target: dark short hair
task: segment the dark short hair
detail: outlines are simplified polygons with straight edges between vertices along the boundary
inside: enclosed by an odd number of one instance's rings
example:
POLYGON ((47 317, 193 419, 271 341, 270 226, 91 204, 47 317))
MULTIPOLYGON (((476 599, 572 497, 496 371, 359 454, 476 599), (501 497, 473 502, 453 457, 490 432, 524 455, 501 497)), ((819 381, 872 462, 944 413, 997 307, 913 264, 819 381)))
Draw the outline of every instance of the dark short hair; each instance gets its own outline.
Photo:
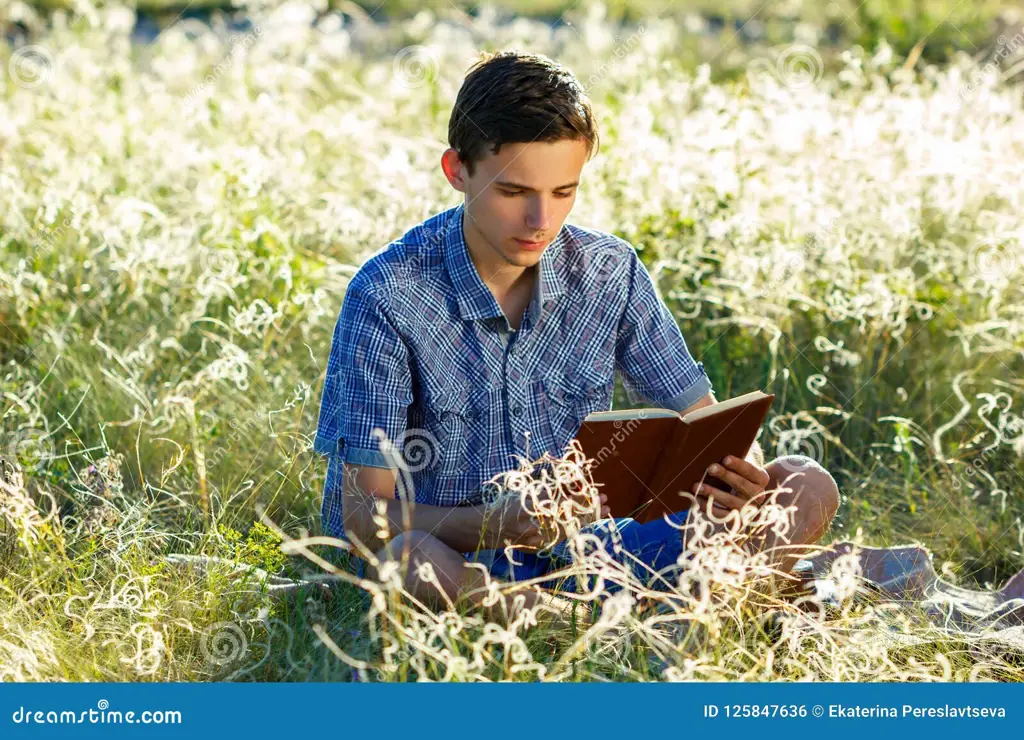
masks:
POLYGON ((459 91, 449 123, 449 146, 456 150, 471 176, 476 163, 489 153, 497 154, 503 144, 535 141, 584 140, 588 143, 588 159, 595 155, 599 146, 599 136, 590 101, 582 86, 569 70, 545 56, 514 51, 486 54, 471 67, 459 91))

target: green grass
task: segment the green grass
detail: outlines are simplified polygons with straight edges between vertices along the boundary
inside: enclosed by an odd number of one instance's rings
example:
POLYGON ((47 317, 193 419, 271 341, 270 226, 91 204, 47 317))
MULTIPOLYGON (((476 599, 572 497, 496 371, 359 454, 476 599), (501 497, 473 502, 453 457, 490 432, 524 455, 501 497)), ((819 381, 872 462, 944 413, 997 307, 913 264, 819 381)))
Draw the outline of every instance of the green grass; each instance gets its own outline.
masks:
MULTIPOLYGON (((816 620, 778 602, 765 609, 738 580, 708 564, 717 600, 708 613, 682 598, 674 619, 661 625, 633 606, 589 634, 587 621, 517 630, 495 645, 479 616, 468 614, 450 632, 430 633, 431 619, 385 583, 374 602, 351 582, 277 598, 217 567, 205 573, 166 561, 170 552, 226 558, 296 579, 327 570, 282 541, 317 534, 326 463, 311 448, 328 348, 348 279, 366 257, 425 216, 458 201, 437 169, 452 99, 476 42, 399 28, 400 45, 423 44, 424 78, 395 65, 389 29, 377 29, 378 54, 346 54, 329 33, 284 40, 269 26, 243 56, 224 38, 186 44, 174 30, 139 54, 116 29, 55 31, 36 42, 53 56, 4 79, 7 110, 0 204, 0 442, 6 480, 0 496, 0 680, 340 680, 361 669, 364 680, 501 679, 923 680, 930 677, 1022 679, 1020 663, 917 625, 915 648, 852 640, 847 629, 887 631, 884 619, 858 604, 816 620)), ((572 221, 613 231, 636 245, 721 398, 761 386, 778 395, 761 443, 770 456, 795 445, 834 472, 844 496, 830 539, 860 538, 870 546, 922 542, 962 585, 997 585, 1024 565, 1021 501, 1024 344, 1022 218, 1012 190, 1022 152, 1020 92, 976 79, 969 59, 907 73, 899 54, 855 49, 806 86, 765 53, 712 44, 693 53, 714 63, 706 73, 679 56, 685 44, 669 32, 616 58, 614 30, 594 24, 556 53, 588 85, 604 129, 601 155, 588 165, 572 221)), ((325 543, 308 550, 343 567, 347 556, 325 543)))

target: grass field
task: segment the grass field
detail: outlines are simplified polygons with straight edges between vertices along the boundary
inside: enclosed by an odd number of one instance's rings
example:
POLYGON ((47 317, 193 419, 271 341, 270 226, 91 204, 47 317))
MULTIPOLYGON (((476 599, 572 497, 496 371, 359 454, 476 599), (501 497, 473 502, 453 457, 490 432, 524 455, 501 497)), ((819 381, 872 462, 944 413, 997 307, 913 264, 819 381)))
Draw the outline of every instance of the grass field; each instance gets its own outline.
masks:
MULTIPOLYGON (((689 30, 720 35, 724 38, 765 39, 773 43, 815 40, 843 46, 857 44, 873 49, 882 39, 904 56, 919 43, 925 60, 947 60, 958 48, 976 53, 992 43, 1006 28, 1018 26, 1024 19, 1019 3, 1008 0, 977 0, 968 4, 957 0, 835 0, 825 3, 808 0, 631 0, 492 0, 483 3, 470 0, 320 0, 316 5, 322 12, 331 9, 380 22, 410 17, 425 10, 445 17, 479 16, 493 11, 506 18, 531 17, 550 23, 563 23, 593 7, 601 7, 610 22, 625 21, 635 23, 648 16, 676 20, 689 30)), ((234 6, 227 0, 139 0, 134 4, 143 13, 167 24, 177 18, 219 10, 231 12, 234 6)), ((44 11, 75 8, 74 0, 29 0, 28 4, 44 11)), ((277 5, 285 1, 261 2, 248 4, 277 5)))
POLYGON ((109 11, 88 22, 33 38, 33 50, 4 48, 0 130, 0 474, 0 679, 5 680, 735 680, 1021 680, 1022 662, 911 626, 924 643, 913 648, 888 645, 886 617, 860 602, 812 614, 758 595, 759 564, 727 557, 721 543, 709 542, 687 578, 707 585, 714 598, 695 601, 683 587, 666 615, 614 597, 592 622, 578 615, 565 624, 496 626, 471 613, 432 615, 403 599, 393 584, 339 584, 329 599, 313 587, 280 597, 214 564, 205 571, 165 559, 172 552, 228 559, 291 578, 323 573, 347 557, 330 544, 300 542, 318 531, 325 463, 311 448, 327 354, 347 281, 365 258, 427 215, 459 202, 439 171, 450 106, 476 50, 517 46, 549 54, 569 66, 589 89, 602 123, 602 152, 587 168, 572 222, 612 231, 635 244, 722 398, 760 386, 778 394, 761 442, 768 455, 801 451, 833 470, 844 496, 831 538, 875 545, 922 542, 948 580, 979 587, 997 585, 1024 565, 1024 289, 1024 205, 1018 178, 1024 157, 1024 118, 1020 90, 998 79, 1024 51, 1024 35, 1004 34, 979 62, 959 53, 938 67, 883 46, 834 53, 799 44, 754 50, 719 40, 684 41, 671 20, 621 28, 583 12, 557 31, 540 22, 442 24, 413 20, 347 32, 300 17, 254 17, 253 31, 215 33, 179 23, 146 48, 132 47, 130 12, 109 11))

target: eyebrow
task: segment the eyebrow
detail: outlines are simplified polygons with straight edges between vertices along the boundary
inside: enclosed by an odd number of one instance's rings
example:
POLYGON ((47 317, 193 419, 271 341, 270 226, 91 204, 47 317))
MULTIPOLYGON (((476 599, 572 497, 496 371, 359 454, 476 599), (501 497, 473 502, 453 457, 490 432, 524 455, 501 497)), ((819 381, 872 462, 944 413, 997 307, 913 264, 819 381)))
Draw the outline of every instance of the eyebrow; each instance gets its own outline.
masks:
MULTIPOLYGON (((509 181, 497 180, 494 184, 511 189, 519 189, 531 192, 537 192, 535 189, 525 185, 509 181)), ((570 183, 554 188, 554 191, 564 190, 578 185, 579 181, 577 180, 570 183)))

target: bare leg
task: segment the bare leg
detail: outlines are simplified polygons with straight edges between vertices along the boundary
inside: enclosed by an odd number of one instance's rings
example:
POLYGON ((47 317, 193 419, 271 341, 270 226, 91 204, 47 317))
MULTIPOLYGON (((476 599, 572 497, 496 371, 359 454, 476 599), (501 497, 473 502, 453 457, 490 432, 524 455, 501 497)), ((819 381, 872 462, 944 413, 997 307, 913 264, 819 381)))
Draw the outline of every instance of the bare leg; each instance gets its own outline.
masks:
MULTIPOLYGON (((784 537, 777 535, 770 528, 749 532, 749 547, 755 551, 768 553, 772 566, 788 575, 798 560, 807 554, 806 546, 814 543, 827 532, 839 504, 838 488, 830 473, 812 459, 802 456, 788 456, 775 459, 766 466, 770 479, 767 490, 772 492, 784 487, 772 496, 774 501, 782 507, 796 506, 792 526, 784 537)), ((730 532, 733 525, 728 522, 711 524, 713 532, 730 532)), ((684 546, 686 537, 692 536, 692 525, 683 528, 684 546)))
POLYGON ((781 572, 790 573, 797 561, 813 551, 801 546, 815 544, 828 530, 839 506, 839 491, 836 483, 828 471, 811 458, 800 456, 786 456, 771 461, 766 467, 770 475, 769 490, 782 488, 791 489, 779 492, 778 502, 783 506, 796 505, 794 528, 782 539, 769 530, 760 543, 760 550, 773 554, 773 561, 778 563, 781 572))
MULTIPOLYGON (((487 620, 505 623, 512 620, 524 609, 543 607, 536 612, 539 621, 552 618, 569 618, 575 602, 551 594, 536 586, 527 587, 493 578, 498 584, 499 597, 495 603, 485 607, 483 603, 488 594, 485 575, 477 568, 470 567, 462 555, 429 533, 413 529, 398 535, 375 555, 381 561, 401 561, 405 557, 408 563, 403 586, 409 593, 435 611, 446 609, 461 602, 485 609, 487 620), (437 584, 420 579, 417 570, 422 563, 430 563, 443 591, 439 591, 437 584)), ((589 619, 590 604, 578 603, 577 608, 580 618, 589 619)), ((369 568, 374 578, 378 576, 371 564, 369 568)))

